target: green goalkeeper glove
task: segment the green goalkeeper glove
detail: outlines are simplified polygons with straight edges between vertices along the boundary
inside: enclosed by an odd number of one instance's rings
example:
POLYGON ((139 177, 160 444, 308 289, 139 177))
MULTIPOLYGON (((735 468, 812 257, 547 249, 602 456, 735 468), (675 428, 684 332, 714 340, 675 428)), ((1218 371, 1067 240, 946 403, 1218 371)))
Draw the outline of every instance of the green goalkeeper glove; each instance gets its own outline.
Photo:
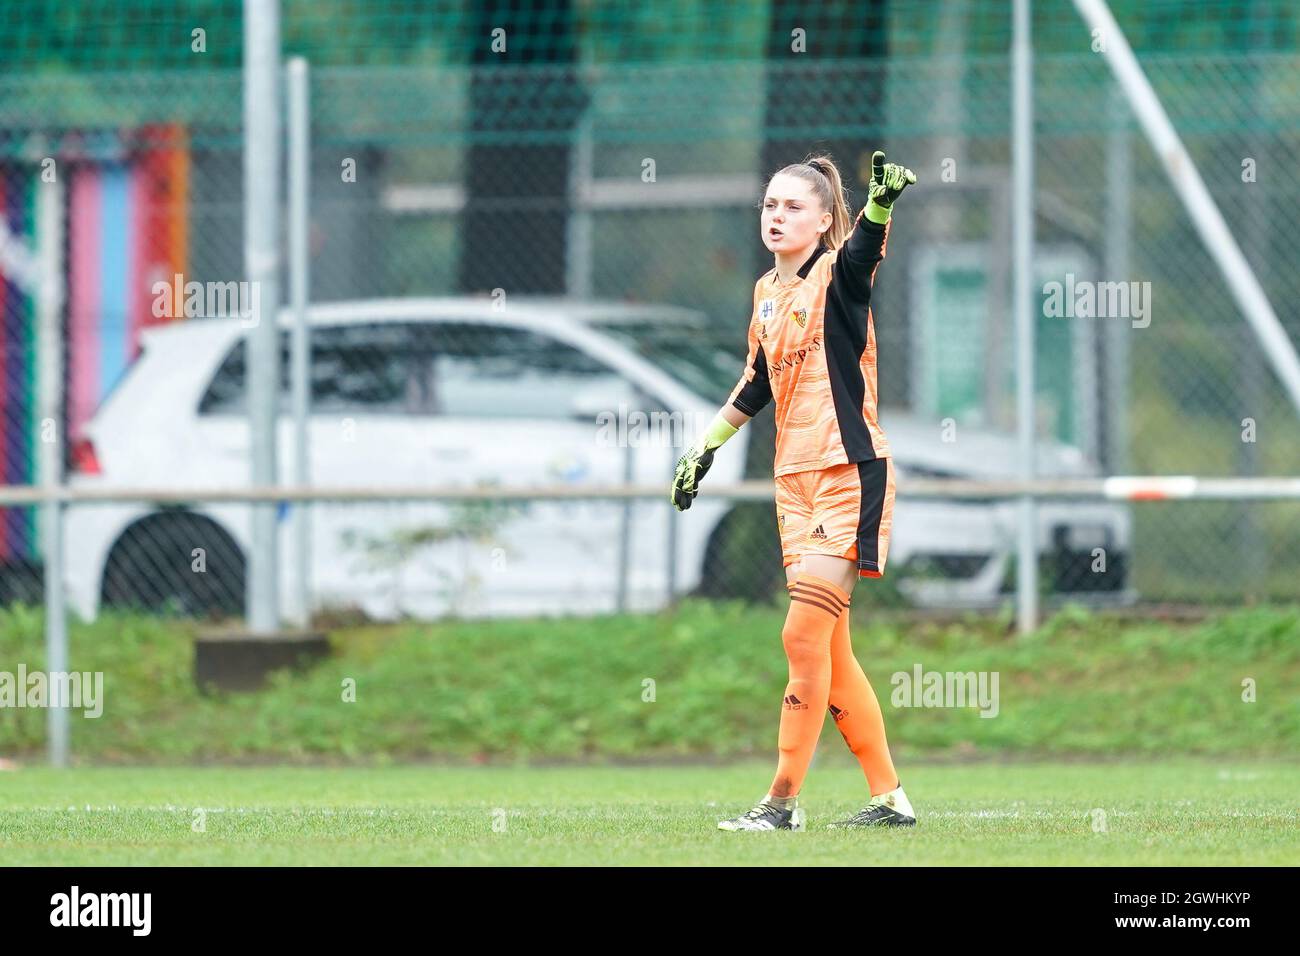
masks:
POLYGON ((885 152, 878 150, 873 153, 872 162, 872 175, 868 191, 869 200, 862 213, 869 221, 879 224, 884 224, 889 220, 892 204, 908 185, 917 183, 916 175, 908 168, 895 164, 885 164, 885 152))
POLYGON ((698 493, 699 482, 709 470, 713 461, 714 451, 739 430, 732 425, 719 413, 705 432, 681 457, 678 461, 670 494, 671 503, 680 511, 688 510, 698 493))

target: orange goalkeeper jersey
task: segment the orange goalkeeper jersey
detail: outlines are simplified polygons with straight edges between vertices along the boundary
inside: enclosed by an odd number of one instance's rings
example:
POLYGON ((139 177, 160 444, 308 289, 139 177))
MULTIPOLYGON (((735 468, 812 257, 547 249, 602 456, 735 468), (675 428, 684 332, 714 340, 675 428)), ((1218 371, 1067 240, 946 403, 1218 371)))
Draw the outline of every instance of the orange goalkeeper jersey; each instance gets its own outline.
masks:
POLYGON ((729 400, 741 412, 753 416, 775 398, 776 444, 774 476, 887 457, 891 454, 877 416, 876 342, 869 302, 875 271, 884 254, 890 225, 875 224, 860 214, 846 242, 836 251, 820 244, 789 283, 778 282, 775 267, 756 282, 748 336, 749 348, 745 369, 729 400))

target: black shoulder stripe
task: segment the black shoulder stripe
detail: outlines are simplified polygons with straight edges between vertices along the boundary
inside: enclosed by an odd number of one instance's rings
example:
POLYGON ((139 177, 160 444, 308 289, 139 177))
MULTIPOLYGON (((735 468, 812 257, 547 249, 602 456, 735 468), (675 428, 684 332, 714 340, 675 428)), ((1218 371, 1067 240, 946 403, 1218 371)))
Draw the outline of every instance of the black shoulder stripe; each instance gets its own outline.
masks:
POLYGON ((820 257, 829 251, 824 242, 819 242, 819 244, 798 271, 798 276, 802 279, 806 279, 813 267, 820 257))
POLYGON ((773 399, 769 379, 767 361, 763 347, 760 343, 756 351, 753 366, 754 377, 743 386, 731 404, 741 412, 752 417, 764 408, 773 399))

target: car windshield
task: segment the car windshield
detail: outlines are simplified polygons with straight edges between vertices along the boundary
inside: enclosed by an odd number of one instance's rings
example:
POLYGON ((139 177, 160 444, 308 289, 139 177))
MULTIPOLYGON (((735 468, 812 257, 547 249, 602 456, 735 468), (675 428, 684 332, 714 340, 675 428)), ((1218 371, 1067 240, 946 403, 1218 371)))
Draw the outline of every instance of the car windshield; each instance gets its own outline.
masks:
POLYGON ((603 324, 597 321, 591 324, 670 375, 697 394, 712 401, 723 401, 739 379, 745 359, 744 354, 731 354, 707 326, 679 323, 660 323, 642 321, 603 324))

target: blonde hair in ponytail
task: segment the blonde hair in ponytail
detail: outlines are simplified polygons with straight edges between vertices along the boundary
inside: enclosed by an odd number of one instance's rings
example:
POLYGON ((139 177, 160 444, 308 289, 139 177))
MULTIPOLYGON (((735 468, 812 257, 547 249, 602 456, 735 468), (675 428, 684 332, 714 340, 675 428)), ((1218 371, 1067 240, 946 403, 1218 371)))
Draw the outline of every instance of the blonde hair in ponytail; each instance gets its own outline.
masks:
POLYGON ((839 170, 830 155, 811 155, 801 163, 789 165, 773 175, 792 175, 803 179, 811 184, 815 195, 821 203, 823 208, 832 213, 832 222, 824 236, 827 246, 832 250, 840 247, 851 231, 853 221, 839 170))

